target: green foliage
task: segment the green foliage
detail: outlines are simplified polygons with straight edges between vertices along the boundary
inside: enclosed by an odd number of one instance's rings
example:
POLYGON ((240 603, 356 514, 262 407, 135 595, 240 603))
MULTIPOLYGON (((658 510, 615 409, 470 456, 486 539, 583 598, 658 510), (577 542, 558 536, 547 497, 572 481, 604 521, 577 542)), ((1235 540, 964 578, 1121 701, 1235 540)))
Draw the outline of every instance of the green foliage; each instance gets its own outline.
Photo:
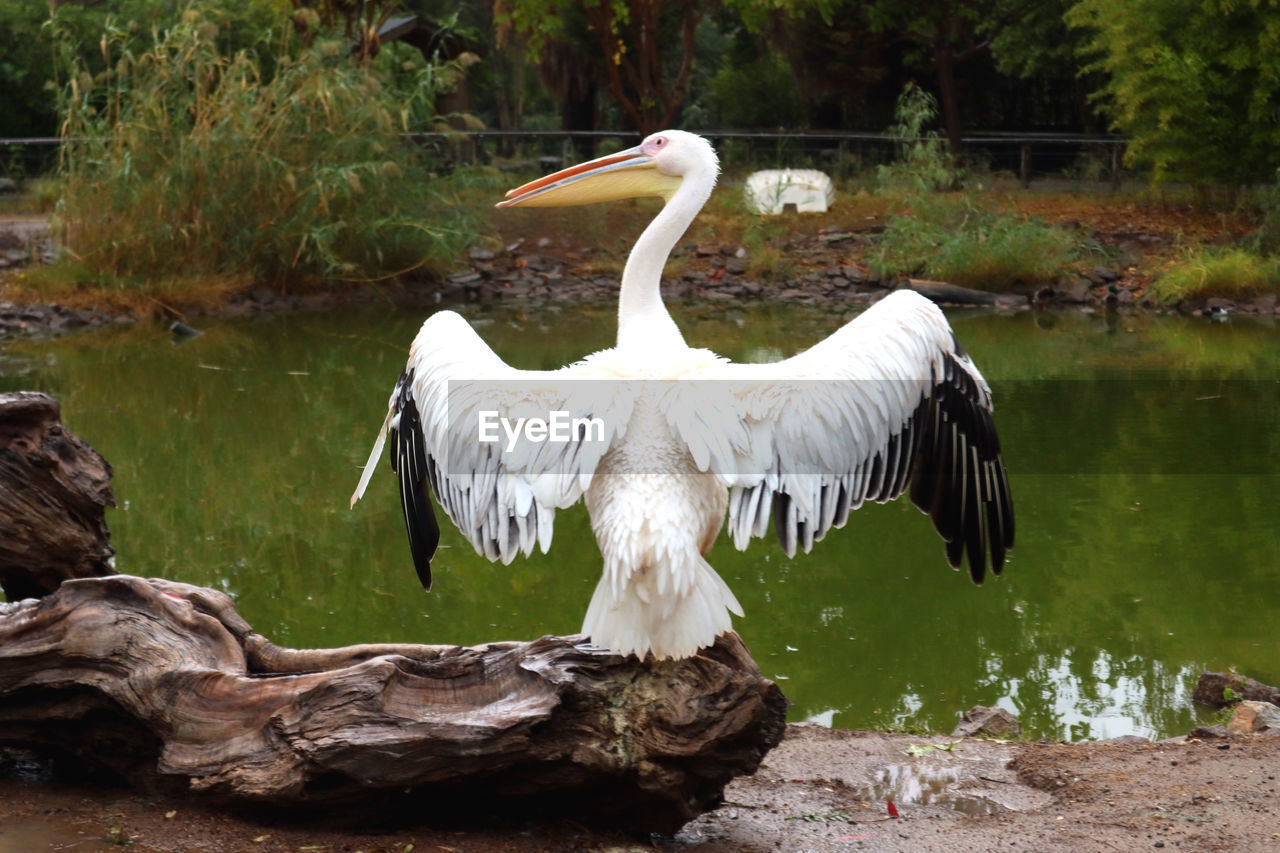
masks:
POLYGON ((1241 185, 1271 178, 1280 162, 1280 4, 1275 0, 1142 0, 1118 4, 1105 0, 1080 0, 1067 12, 1067 23, 1091 32, 1086 52, 1092 63, 1085 68, 1106 75, 1106 84, 1093 98, 1109 113, 1113 126, 1128 138, 1127 163, 1151 169, 1155 180, 1180 179, 1203 185, 1218 183, 1241 185))
POLYGON ((1036 220, 1026 220, 981 205, 967 195, 933 195, 915 200, 908 214, 891 216, 870 265, 883 275, 911 273, 964 286, 990 290, 1050 280, 1079 258, 1081 249, 1066 232, 1036 220))
MULTIPOLYGON (((517 0, 496 4, 494 18, 500 44, 512 30, 523 35, 535 60, 544 58, 555 43, 572 43, 580 55, 599 58, 600 65, 579 68, 580 73, 598 75, 626 120, 645 134, 677 122, 688 92, 697 50, 697 30, 707 15, 722 5, 711 0, 517 0), (588 26, 578 29, 569 24, 581 16, 588 26)), ((836 4, 833 0, 728 0, 726 4, 749 31, 756 32, 781 15, 794 16, 812 8, 828 20, 836 4)))
POLYGON ((41 39, 41 29, 47 13, 44 4, 23 0, 0 0, 0 43, 6 46, 0 54, 0 84, 5 94, 5 107, 0 112, 0 137, 14 137, 52 133, 56 120, 51 93, 46 91, 51 65, 51 54, 48 44, 41 39))
POLYGON ((62 193, 61 182, 55 178, 46 177, 25 180, 21 185, 21 191, 17 194, 0 199, 0 212, 11 214, 46 215, 52 213, 62 193))
POLYGON ((744 64, 725 63, 709 82, 709 100, 714 119, 711 126, 744 128, 799 128, 806 123, 806 111, 790 67, 780 55, 772 51, 768 51, 744 64))
POLYGON ((924 130, 937 117, 937 103, 932 95, 912 83, 908 83, 899 96, 895 109, 895 123, 887 130, 897 141, 899 159, 894 163, 878 167, 877 174, 882 189, 893 191, 904 191, 909 195, 920 195, 943 189, 953 188, 959 181, 958 169, 944 139, 935 132, 924 130))
MULTIPOLYGON (((170 25, 175 17, 174 4, 158 4, 149 0, 115 0, 109 3, 48 3, 35 0, 0 0, 0 43, 6 46, 0 54, 0 88, 5 94, 5 108, 0 111, 0 136, 49 136, 57 133, 58 120, 56 87, 60 80, 60 65, 71 59, 94 75, 105 71, 111 59, 102 42, 105 31, 109 30, 109 40, 137 53, 146 49, 153 31, 170 25), (51 10, 57 21, 56 27, 50 25, 51 10)), ((200 4, 203 15, 219 24, 219 37, 226 51, 259 45, 279 15, 279 5, 272 0, 209 0, 200 4)))
MULTIPOLYGON (((1018 15, 1006 15, 992 36, 991 51, 997 67, 1002 73, 1025 80, 1036 79, 1052 79, 1073 68, 1076 53, 1083 38, 1083 34, 1068 27, 1062 16, 1073 0, 1038 0, 1034 3, 1022 3, 1018 15)), ((997 16, 989 16, 988 23, 997 16)), ((996 3, 1008 7, 1008 3, 996 3)))
POLYGON ((93 75, 73 54, 71 77, 63 95, 64 195, 57 211, 67 246, 87 275, 150 291, 174 290, 196 280, 236 286, 256 282, 286 285, 325 280, 366 280, 447 264, 470 238, 465 222, 448 209, 423 160, 398 135, 409 117, 423 110, 445 83, 437 67, 420 68, 402 88, 389 87, 376 68, 350 62, 342 43, 318 41, 312 49, 291 51, 283 35, 273 74, 267 76, 253 51, 224 52, 221 27, 191 8, 144 52, 136 52, 110 31, 101 43, 108 70, 93 75))
POLYGON ((1247 241, 1249 250, 1263 257, 1280 257, 1280 173, 1278 173, 1276 183, 1263 197, 1260 204, 1260 219, 1258 228, 1247 241))
POLYGON ((1067 233, 1035 220, 1028 220, 984 206, 971 195, 940 193, 959 184, 960 173, 944 141, 935 133, 923 130, 936 116, 936 103, 930 94, 909 83, 900 96, 896 108, 896 123, 888 131, 899 139, 899 160, 877 169, 881 190, 904 194, 911 209, 905 214, 888 216, 885 231, 869 264, 883 275, 918 274, 964 286, 1000 291, 1018 283, 1032 283, 1053 278, 1075 259, 1080 252, 1067 233))
POLYGON ((1175 304, 1185 299, 1219 296, 1232 298, 1249 296, 1280 289, 1280 260, 1261 257, 1242 248, 1208 248, 1189 253, 1149 284, 1147 293, 1156 303, 1175 304))

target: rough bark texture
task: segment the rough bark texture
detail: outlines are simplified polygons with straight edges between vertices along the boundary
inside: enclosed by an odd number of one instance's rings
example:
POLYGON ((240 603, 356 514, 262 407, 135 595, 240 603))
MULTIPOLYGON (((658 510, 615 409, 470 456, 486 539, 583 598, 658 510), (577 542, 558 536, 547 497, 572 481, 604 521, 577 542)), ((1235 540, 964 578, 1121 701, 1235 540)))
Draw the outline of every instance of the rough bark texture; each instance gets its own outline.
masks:
POLYGON ((0 748, 7 744, 49 756, 69 776, 106 773, 150 789, 186 789, 274 808, 343 806, 387 817, 458 819, 471 815, 524 810, 580 818, 636 830, 670 832, 717 803, 733 777, 752 772, 784 732, 786 701, 775 684, 763 678, 738 637, 729 633, 692 660, 649 663, 589 649, 578 636, 478 646, 369 645, 304 651, 280 648, 252 630, 221 592, 163 580, 109 574, 110 544, 102 510, 112 503, 109 464, 59 424, 58 403, 41 393, 0 395, 0 580, 11 603, 0 604, 0 748))
POLYGON ((112 572, 108 562, 113 553, 104 517, 104 507, 115 506, 110 484, 111 466, 90 447, 63 427, 59 419, 59 404, 53 399, 37 392, 0 394, 0 586, 11 601, 44 595, 56 589, 62 581, 75 577, 105 576, 112 572))
POLYGON ((46 598, 0 605, 0 741, 34 748, 78 769, 105 769, 143 787, 180 787, 273 806, 348 805, 427 818, 530 809, 647 831, 670 832, 719 801, 725 785, 735 776, 752 772, 783 734, 786 701, 775 684, 763 678, 736 634, 727 634, 694 659, 653 663, 585 649, 575 637, 480 646, 369 645, 307 652, 278 648, 253 631, 220 592, 173 582, 118 576, 68 581, 46 598))

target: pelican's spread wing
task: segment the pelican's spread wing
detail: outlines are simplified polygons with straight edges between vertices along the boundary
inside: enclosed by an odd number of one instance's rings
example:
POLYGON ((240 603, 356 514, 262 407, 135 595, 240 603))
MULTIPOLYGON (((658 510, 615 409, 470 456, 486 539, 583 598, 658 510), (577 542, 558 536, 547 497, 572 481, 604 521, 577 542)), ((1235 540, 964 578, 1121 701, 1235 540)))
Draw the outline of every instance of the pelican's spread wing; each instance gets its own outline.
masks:
POLYGON ((890 295, 822 342, 790 359, 773 364, 723 366, 738 423, 722 431, 727 437, 709 443, 705 431, 678 425, 696 458, 700 454, 731 489, 728 524, 737 547, 744 548, 751 537, 765 535, 771 516, 781 544, 790 557, 798 546, 806 551, 832 527, 840 527, 863 500, 889 501, 910 488, 912 501, 930 516, 945 542, 949 563, 957 569, 966 555, 972 580, 981 582, 987 562, 998 575, 1013 539, 1014 521, 1010 492, 991 415, 991 390, 957 342, 941 311, 931 301, 908 290, 890 295))
POLYGON ((442 310, 426 320, 411 346, 409 361, 389 401, 389 410, 351 503, 362 497, 389 433, 392 466, 399 479, 401 498, 413 559, 423 586, 430 589, 430 564, 440 538, 431 500, 432 492, 447 514, 480 554, 508 563, 519 553, 530 554, 536 542, 545 553, 550 544, 555 510, 575 503, 589 485, 598 461, 629 420, 625 388, 609 383, 574 381, 574 366, 556 371, 522 371, 505 364, 457 313, 442 310))

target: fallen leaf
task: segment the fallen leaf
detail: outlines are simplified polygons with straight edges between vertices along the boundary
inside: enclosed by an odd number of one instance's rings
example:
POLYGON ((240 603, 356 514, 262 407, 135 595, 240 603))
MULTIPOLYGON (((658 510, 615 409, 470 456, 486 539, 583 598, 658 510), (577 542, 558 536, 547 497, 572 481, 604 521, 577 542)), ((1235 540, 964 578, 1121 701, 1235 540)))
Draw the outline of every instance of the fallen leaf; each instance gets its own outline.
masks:
POLYGON ((165 813, 164 817, 167 819, 171 819, 175 817, 178 811, 174 810, 170 810, 165 813))
POLYGON ((892 800, 888 800, 887 805, 888 815, 893 818, 899 817, 899 813, 897 809, 892 800))

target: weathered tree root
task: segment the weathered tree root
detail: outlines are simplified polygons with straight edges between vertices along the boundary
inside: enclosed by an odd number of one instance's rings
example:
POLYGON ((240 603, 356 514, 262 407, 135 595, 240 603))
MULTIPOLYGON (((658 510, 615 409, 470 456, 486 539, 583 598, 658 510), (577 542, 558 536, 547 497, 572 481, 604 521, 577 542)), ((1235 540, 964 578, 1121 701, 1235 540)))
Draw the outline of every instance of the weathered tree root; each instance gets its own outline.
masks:
POLYGON ((103 510, 115 504, 110 485, 111 466, 87 444, 65 429, 59 419, 59 403, 49 396, 34 392, 0 394, 0 586, 11 601, 51 593, 64 580, 74 577, 104 576, 113 573, 108 562, 113 553, 103 510))
POLYGON ((583 647, 581 637, 546 637, 527 643, 494 643, 478 647, 377 645, 306 651, 281 649, 252 631, 223 593, 184 584, 119 575, 68 581, 46 598, 0 605, 0 743, 15 743, 88 766, 106 768, 138 785, 187 788, 240 801, 285 806, 348 804, 379 809, 397 803, 424 817, 457 818, 460 810, 533 809, 644 831, 670 832, 719 801, 725 785, 735 776, 751 773, 784 733, 786 701, 775 684, 763 678, 737 635, 727 634, 691 660, 644 662, 583 647))

